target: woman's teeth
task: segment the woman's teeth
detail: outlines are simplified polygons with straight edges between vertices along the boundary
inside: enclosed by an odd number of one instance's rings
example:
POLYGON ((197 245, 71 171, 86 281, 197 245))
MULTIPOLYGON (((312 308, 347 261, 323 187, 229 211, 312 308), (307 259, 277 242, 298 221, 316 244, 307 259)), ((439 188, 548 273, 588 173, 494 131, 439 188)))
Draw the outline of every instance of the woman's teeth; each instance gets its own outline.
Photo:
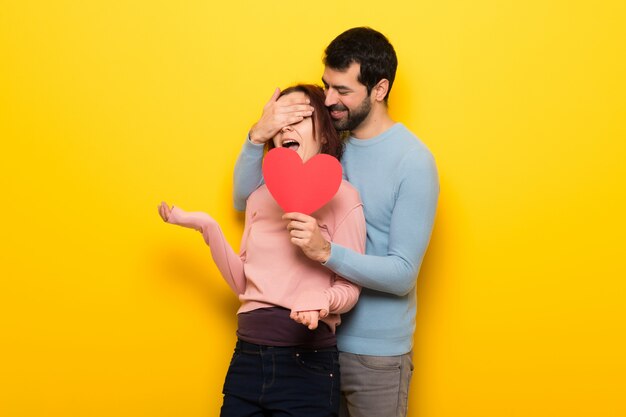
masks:
POLYGON ((284 142, 283 142, 282 146, 289 149, 296 151, 299 147, 299 143, 296 141, 292 140, 288 140, 284 142))

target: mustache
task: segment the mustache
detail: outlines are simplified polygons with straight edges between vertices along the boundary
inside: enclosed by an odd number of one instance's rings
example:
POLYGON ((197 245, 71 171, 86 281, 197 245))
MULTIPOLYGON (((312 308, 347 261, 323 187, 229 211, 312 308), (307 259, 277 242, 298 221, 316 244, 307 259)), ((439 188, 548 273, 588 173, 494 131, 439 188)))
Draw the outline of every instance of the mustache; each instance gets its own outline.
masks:
POLYGON ((346 111, 349 109, 345 106, 340 104, 336 104, 327 107, 329 111, 346 111))

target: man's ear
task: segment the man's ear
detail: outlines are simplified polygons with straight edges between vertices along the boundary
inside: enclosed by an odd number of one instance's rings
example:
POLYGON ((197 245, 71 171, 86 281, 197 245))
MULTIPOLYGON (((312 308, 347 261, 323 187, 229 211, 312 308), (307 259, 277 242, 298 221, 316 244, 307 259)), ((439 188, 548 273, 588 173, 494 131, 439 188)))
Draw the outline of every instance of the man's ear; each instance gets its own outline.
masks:
POLYGON ((381 79, 374 87, 372 91, 374 99, 377 101, 383 101, 387 94, 389 89, 389 81, 386 79, 381 79))

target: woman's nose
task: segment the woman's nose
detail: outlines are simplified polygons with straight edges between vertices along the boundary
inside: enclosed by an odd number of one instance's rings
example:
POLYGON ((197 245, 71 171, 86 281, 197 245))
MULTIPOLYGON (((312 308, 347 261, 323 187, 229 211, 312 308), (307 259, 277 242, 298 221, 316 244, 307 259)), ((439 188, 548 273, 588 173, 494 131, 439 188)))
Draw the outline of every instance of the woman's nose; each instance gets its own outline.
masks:
POLYGON ((285 126, 281 129, 281 132, 285 132, 293 130, 291 129, 293 128, 289 125, 285 126))

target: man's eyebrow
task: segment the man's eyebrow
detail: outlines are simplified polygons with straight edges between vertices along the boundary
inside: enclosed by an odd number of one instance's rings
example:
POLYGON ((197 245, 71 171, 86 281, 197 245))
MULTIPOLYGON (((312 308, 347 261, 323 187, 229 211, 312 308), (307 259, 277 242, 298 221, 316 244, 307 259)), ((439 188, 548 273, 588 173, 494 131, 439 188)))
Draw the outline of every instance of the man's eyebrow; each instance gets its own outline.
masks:
MULTIPOLYGON (((338 90, 343 90, 352 91, 352 88, 348 87, 349 86, 337 85, 332 85, 333 89, 334 88, 338 90)), ((322 83, 326 86, 331 86, 327 81, 322 78, 322 83)))

